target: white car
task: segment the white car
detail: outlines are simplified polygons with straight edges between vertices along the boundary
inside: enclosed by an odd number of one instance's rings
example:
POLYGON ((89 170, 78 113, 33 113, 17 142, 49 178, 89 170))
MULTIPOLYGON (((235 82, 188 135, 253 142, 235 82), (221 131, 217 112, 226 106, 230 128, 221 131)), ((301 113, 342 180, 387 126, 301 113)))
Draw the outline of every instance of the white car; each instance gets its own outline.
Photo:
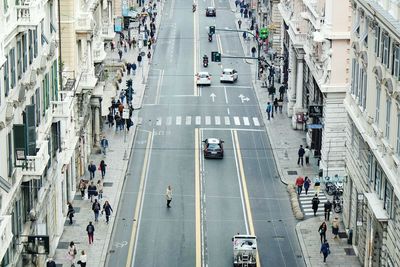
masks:
POLYGON ((224 69, 221 75, 220 80, 222 82, 235 82, 238 78, 238 74, 236 70, 234 69, 224 69))
POLYGON ((196 84, 199 85, 211 85, 211 74, 210 74, 207 72, 199 72, 195 75, 196 77, 196 84))

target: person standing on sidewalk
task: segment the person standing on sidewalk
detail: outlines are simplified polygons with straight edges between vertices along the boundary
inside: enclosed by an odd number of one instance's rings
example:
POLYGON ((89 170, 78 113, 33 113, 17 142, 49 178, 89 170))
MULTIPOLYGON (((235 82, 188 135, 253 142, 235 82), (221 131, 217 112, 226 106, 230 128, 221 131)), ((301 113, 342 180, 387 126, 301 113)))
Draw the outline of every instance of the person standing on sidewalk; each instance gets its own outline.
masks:
POLYGON ((94 240, 94 233, 95 229, 91 221, 90 221, 86 228, 86 229, 88 236, 89 244, 92 244, 94 240))
POLYGON ((100 203, 96 200, 98 199, 95 199, 93 204, 92 205, 92 209, 94 213, 95 218, 95 222, 98 222, 99 212, 100 214, 101 207, 100 203))
POLYGON ((136 63, 134 63, 131 65, 132 71, 132 75, 135 76, 136 75, 136 71, 137 67, 136 63))
POLYGON ((282 84, 279 89, 280 99, 284 100, 282 99, 284 99, 284 95, 286 91, 286 86, 283 84, 282 84))
POLYGON ((314 178, 314 188, 316 192, 317 195, 319 195, 320 189, 320 180, 318 176, 314 178))
POLYGON ((104 160, 101 160, 100 164, 99 165, 99 169, 101 172, 102 179, 104 179, 104 177, 106 173, 106 169, 107 163, 106 165, 104 160))
POLYGON ((105 136, 103 136, 100 142, 103 154, 106 155, 106 149, 107 149, 109 145, 108 141, 105 136))
POLYGON ((86 267, 87 260, 87 256, 84 250, 82 250, 81 253, 79 261, 77 263, 81 265, 81 267, 86 267))
POLYGON ((75 245, 73 241, 71 241, 69 245, 67 254, 67 258, 70 262, 71 263, 71 267, 72 267, 76 266, 74 265, 75 261, 75 257, 77 253, 77 251, 75 245))
POLYGON ((140 52, 137 58, 138 64, 140 68, 142 64, 142 55, 141 57, 140 52))
POLYGON ((277 113, 279 104, 278 101, 277 97, 276 99, 275 97, 273 104, 275 113, 277 113))
POLYGON ((103 198, 103 182, 100 180, 98 180, 96 187, 98 194, 98 198, 99 200, 103 198))
POLYGON ((329 221, 330 217, 330 213, 332 209, 332 204, 328 199, 327 201, 324 205, 324 217, 325 221, 329 221))
POLYGON ((304 184, 305 194, 308 195, 308 191, 311 184, 311 183, 310 179, 306 176, 304 180, 304 184))
POLYGON ((301 165, 300 164, 303 166, 303 159, 305 152, 305 151, 302 145, 300 145, 298 152, 298 158, 297 165, 301 165))
POLYGON ((316 193, 312 200, 312 208, 314 212, 314 216, 316 216, 316 215, 318 208, 320 202, 317 194, 316 193))
POLYGON ((267 102, 267 104, 266 111, 268 120, 270 120, 271 116, 272 107, 270 103, 271 102, 267 102))
POLYGON ((84 199, 85 190, 86 188, 86 184, 84 180, 82 179, 81 178, 79 185, 79 187, 81 194, 82 199, 84 199))
POLYGON ((151 63, 151 51, 148 51, 147 56, 149 64, 151 63))
POLYGON ((172 200, 172 189, 170 185, 168 185, 168 188, 167 186, 165 197, 166 195, 167 208, 171 208, 170 204, 172 200))
POLYGON ((93 164, 93 162, 92 160, 88 166, 88 170, 90 174, 90 179, 91 181, 94 177, 95 179, 96 165, 93 164))
POLYGON ((297 188, 297 194, 300 195, 302 191, 302 189, 304 182, 304 178, 302 176, 298 176, 295 183, 297 188))
POLYGON ((327 240, 326 238, 326 234, 327 228, 326 222, 322 222, 318 229, 319 235, 320 233, 320 238, 321 244, 327 240))
POLYGON ((332 227, 332 234, 335 236, 333 237, 334 239, 338 238, 339 228, 340 222, 338 217, 336 215, 334 219, 333 218, 332 227))
POLYGON ((242 22, 239 18, 238 23, 238 27, 240 31, 242 23, 242 22))
POLYGON ((72 225, 73 223, 73 222, 72 218, 74 217, 74 213, 75 213, 74 209, 71 203, 69 202, 66 204, 68 205, 68 209, 67 216, 69 219, 69 224, 72 225))
POLYGON ((104 203, 103 208, 102 214, 104 212, 106 216, 106 221, 107 225, 109 223, 109 219, 111 215, 111 212, 113 212, 113 210, 111 206, 108 201, 105 201, 105 205, 104 203))
POLYGON ((327 258, 330 253, 329 243, 328 243, 326 239, 325 241, 321 246, 320 253, 324 254, 323 255, 323 262, 325 263, 327 258))
POLYGON ((306 152, 304 153, 305 161, 306 165, 309 165, 309 160, 311 152, 308 146, 306 146, 304 150, 306 152))
POLYGON ((255 47, 253 46, 251 49, 251 52, 253 59, 256 55, 256 51, 257 51, 255 47))

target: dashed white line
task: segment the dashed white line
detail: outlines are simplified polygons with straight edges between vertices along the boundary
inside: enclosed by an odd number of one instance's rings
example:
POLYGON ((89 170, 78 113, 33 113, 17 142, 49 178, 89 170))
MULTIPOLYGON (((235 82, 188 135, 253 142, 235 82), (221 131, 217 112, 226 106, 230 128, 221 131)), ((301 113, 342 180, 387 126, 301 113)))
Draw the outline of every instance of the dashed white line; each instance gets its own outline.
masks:
POLYGON ((171 125, 172 123, 172 117, 167 117, 166 120, 166 125, 171 125))
POLYGON ((196 125, 200 125, 201 123, 201 116, 196 116, 195 123, 196 125))

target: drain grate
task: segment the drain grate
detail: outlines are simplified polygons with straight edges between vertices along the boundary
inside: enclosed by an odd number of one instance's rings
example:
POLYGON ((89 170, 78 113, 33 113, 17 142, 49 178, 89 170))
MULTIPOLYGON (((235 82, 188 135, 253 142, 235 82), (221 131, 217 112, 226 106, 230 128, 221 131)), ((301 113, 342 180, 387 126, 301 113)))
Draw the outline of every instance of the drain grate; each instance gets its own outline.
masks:
POLYGON ((351 256, 352 256, 356 255, 354 249, 352 248, 344 248, 344 250, 346 254, 346 255, 351 256))
POLYGON ((114 182, 103 182, 103 186, 106 187, 112 187, 113 183, 114 182))
POLYGON ((57 248, 60 249, 68 249, 69 245, 69 242, 59 242, 57 248))
POLYGON ((347 232, 339 232, 338 234, 339 238, 347 238, 348 237, 346 233, 347 232))
POLYGON ((297 175, 297 171, 287 171, 288 175, 297 175))

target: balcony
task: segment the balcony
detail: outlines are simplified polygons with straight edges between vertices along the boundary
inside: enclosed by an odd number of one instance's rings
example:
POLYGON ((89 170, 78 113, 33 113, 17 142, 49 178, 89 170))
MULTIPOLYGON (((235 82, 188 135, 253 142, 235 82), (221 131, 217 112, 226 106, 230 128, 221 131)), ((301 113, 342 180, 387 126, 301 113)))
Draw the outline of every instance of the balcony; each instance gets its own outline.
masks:
POLYGON ((25 29, 37 26, 44 17, 46 13, 44 8, 44 4, 43 1, 37 0, 28 1, 24 0, 26 1, 20 1, 23 2, 19 5, 15 5, 15 16, 18 28, 19 27, 21 27, 20 31, 27 30, 25 29))
POLYGON ((93 59, 94 63, 99 63, 103 62, 107 55, 104 49, 104 45, 102 41, 100 40, 96 40, 93 45, 93 59))
POLYGON ((42 176, 49 159, 48 140, 41 142, 39 151, 37 152, 36 156, 26 156, 26 160, 16 160, 20 162, 19 163, 18 165, 22 165, 22 181, 25 182, 29 181, 32 179, 39 179, 40 176, 42 176))
POLYGON ((306 8, 306 11, 301 13, 301 16, 305 19, 309 20, 316 30, 320 30, 322 25, 324 24, 324 17, 321 15, 325 13, 325 5, 324 1, 318 0, 319 1, 303 0, 303 2, 306 8))
POLYGON ((12 231, 12 220, 11 215, 6 215, 4 216, 0 216, 0 234, 1 238, 0 247, 0 259, 2 259, 6 253, 8 248, 10 245, 12 241, 13 236, 12 231))
POLYGON ((72 92, 62 92, 63 96, 62 97, 63 100, 59 101, 51 101, 51 105, 53 117, 53 122, 57 121, 61 118, 69 118, 71 113, 71 111, 73 108, 73 97, 69 95, 66 94, 72 92))
POLYGON ((85 90, 93 90, 95 87, 97 83, 98 79, 95 75, 94 70, 94 66, 92 66, 87 69, 88 70, 82 70, 82 72, 80 78, 78 82, 78 91, 85 90))
POLYGON ((115 35, 114 29, 112 24, 104 23, 103 24, 101 30, 101 37, 106 41, 110 41, 114 39, 115 35))
POLYGON ((289 33, 290 38, 292 41, 294 46, 298 48, 302 48, 305 43, 307 39, 307 33, 306 35, 307 30, 307 26, 305 21, 303 20, 296 21, 292 20, 289 24, 288 35, 289 33))
POLYGON ((91 13, 81 13, 76 20, 75 29, 77 33, 88 33, 92 34, 95 26, 95 22, 91 13))

